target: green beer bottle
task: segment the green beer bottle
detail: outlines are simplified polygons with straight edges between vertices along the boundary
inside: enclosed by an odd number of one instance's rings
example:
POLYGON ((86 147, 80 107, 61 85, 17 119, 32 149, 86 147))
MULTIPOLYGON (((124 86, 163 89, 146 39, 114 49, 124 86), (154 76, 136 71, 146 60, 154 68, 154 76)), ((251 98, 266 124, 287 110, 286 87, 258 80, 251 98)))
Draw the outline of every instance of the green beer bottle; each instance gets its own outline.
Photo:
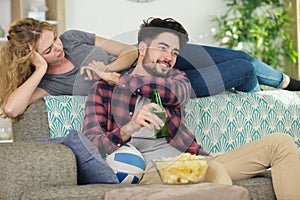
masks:
POLYGON ((155 114, 165 123, 162 129, 161 130, 157 130, 155 127, 154 130, 156 138, 168 137, 168 132, 166 124, 166 113, 161 100, 160 95, 157 89, 153 89, 155 90, 152 90, 152 100, 151 102, 158 104, 162 109, 162 111, 160 112, 155 109, 154 108, 151 112, 155 114))

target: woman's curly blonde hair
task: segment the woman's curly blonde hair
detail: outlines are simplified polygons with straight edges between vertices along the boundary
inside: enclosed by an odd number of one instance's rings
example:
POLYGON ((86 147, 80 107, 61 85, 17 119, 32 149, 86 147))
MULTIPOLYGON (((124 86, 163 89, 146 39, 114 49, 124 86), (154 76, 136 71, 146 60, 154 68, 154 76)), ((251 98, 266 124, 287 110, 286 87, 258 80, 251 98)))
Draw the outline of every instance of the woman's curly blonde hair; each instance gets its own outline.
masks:
POLYGON ((21 85, 30 77, 34 70, 34 68, 31 64, 29 58, 32 54, 32 50, 36 49, 36 44, 40 37, 42 30, 48 30, 54 32, 54 27, 50 24, 48 22, 40 21, 30 18, 24 18, 14 22, 10 27, 7 36, 8 40, 3 45, 0 51, 0 104, 2 111, 2 117, 8 117, 4 110, 9 95, 21 85))

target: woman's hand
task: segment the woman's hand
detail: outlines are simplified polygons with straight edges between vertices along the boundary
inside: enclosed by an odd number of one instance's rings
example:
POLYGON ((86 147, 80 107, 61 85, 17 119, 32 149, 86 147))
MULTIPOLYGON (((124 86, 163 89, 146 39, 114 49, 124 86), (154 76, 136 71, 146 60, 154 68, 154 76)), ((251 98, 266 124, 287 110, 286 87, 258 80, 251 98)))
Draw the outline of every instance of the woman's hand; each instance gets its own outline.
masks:
POLYGON ((46 61, 39 53, 34 50, 31 55, 29 59, 32 65, 34 65, 36 70, 44 70, 44 73, 46 73, 48 65, 46 61))
POLYGON ((87 73, 86 80, 97 80, 102 79, 108 83, 108 84, 113 86, 117 83, 120 76, 120 74, 116 72, 109 72, 108 69, 108 64, 106 67, 103 62, 99 62, 93 61, 93 62, 87 65, 88 66, 83 66, 80 71, 81 76, 85 71, 87 73))
POLYGON ((83 75, 85 71, 87 75, 84 80, 99 80, 101 77, 101 75, 107 68, 103 62, 100 62, 92 61, 92 63, 90 63, 86 66, 81 67, 80 72, 81 75, 83 75))

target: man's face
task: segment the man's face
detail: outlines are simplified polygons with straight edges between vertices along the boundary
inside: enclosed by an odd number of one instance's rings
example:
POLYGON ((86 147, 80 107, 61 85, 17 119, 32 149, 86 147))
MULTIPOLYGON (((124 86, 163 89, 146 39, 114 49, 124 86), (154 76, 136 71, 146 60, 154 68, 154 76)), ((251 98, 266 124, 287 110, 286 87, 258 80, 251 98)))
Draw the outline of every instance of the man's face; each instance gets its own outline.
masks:
POLYGON ((178 36, 174 34, 166 32, 167 33, 162 33, 157 36, 151 43, 147 49, 145 55, 143 62, 143 66, 146 71, 150 74, 154 76, 156 76, 165 77, 169 71, 175 65, 177 57, 179 53, 180 44, 178 36))

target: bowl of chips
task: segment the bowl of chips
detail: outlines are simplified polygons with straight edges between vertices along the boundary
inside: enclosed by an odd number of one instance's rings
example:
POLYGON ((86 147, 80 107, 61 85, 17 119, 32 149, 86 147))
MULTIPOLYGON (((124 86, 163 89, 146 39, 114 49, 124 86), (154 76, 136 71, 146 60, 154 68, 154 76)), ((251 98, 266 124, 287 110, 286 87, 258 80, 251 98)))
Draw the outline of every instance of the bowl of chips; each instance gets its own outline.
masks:
POLYGON ((182 153, 181 155, 173 157, 163 158, 156 160, 152 160, 152 162, 159 174, 162 182, 165 184, 183 184, 196 183, 203 182, 205 177, 206 172, 208 167, 208 159, 187 153, 182 153))

